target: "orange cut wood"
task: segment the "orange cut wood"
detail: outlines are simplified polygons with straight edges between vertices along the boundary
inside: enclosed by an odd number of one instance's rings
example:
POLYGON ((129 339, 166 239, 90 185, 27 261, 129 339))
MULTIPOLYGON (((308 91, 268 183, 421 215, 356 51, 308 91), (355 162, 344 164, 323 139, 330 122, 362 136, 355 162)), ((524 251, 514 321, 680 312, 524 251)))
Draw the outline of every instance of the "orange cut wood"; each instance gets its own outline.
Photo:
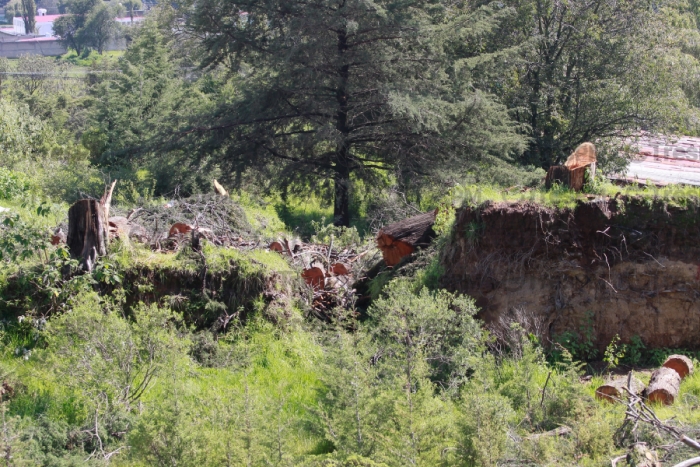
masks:
POLYGON ((645 395, 649 402, 660 402, 666 405, 672 405, 678 395, 681 379, 679 374, 673 369, 665 367, 661 367, 652 373, 651 379, 649 384, 645 390, 645 395))
POLYGON ((569 157, 564 165, 571 170, 586 167, 597 162, 597 158, 595 145, 589 142, 587 142, 580 145, 569 157))
POLYGON ((334 264, 333 264, 331 268, 332 273, 338 276, 346 275, 350 273, 350 269, 348 265, 347 265, 343 263, 339 262, 334 264))
POLYGON ((182 234, 186 234, 192 231, 193 227, 187 224, 181 223, 175 223, 171 228, 169 231, 169 237, 172 237, 176 235, 182 234))
POLYGON ((692 360, 687 357, 683 355, 670 355, 666 360, 662 366, 668 368, 675 370, 679 375, 682 381, 688 375, 693 373, 693 365, 692 360))
POLYGON ((285 252, 284 251, 284 248, 281 243, 277 241, 273 241, 269 246, 269 248, 271 251, 275 251, 281 253, 285 252))
POLYGON ((412 217, 396 223, 386 226, 379 231, 376 239, 378 247, 382 252, 385 263, 389 266, 395 266, 405 257, 413 253, 417 247, 423 247, 428 245, 436 235, 433 229, 437 213, 437 210, 412 217))
POLYGON ((316 290, 322 290, 325 286, 325 273, 324 269, 318 266, 310 267, 311 268, 304 269, 301 275, 307 284, 311 286, 316 290))

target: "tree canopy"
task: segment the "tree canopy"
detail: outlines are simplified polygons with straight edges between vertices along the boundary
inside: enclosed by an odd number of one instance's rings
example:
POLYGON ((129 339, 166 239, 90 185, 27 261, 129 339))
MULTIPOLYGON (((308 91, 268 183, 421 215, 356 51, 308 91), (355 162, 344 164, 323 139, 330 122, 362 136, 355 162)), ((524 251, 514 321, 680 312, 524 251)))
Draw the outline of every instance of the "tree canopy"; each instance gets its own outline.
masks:
POLYGON ((519 148, 522 142, 504 107, 493 96, 474 89, 469 70, 449 58, 447 32, 458 29, 466 38, 485 26, 495 27, 495 11, 484 9, 475 12, 430 1, 289 0, 250 1, 209 0, 182 5, 188 12, 185 30, 202 38, 202 67, 225 67, 236 79, 236 92, 210 112, 192 117, 188 128, 170 137, 196 155, 212 155, 225 174, 249 167, 276 167, 279 184, 301 179, 318 183, 333 181, 334 217, 338 225, 350 224, 350 197, 353 179, 372 180, 378 173, 396 171, 406 178, 412 175, 431 176, 438 169, 459 170, 469 158, 488 153, 507 155, 519 148))

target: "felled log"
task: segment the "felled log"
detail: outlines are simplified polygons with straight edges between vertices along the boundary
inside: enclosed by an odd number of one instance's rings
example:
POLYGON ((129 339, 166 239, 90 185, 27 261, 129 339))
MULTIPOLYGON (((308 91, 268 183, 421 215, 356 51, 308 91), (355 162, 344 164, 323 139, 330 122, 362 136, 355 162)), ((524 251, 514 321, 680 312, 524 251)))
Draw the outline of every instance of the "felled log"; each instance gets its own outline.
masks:
POLYGON ((387 226, 380 230, 377 236, 377 246, 381 250, 386 265, 391 266, 395 266, 405 257, 411 254, 419 247, 423 247, 428 245, 436 235, 433 229, 437 213, 437 210, 409 218, 387 226))
POLYGON ((68 211, 69 228, 67 238, 67 244, 72 258, 80 260, 81 267, 88 272, 92 271, 97 257, 105 255, 108 236, 107 224, 105 220, 103 205, 99 201, 91 199, 78 200, 68 211))
POLYGON ((284 251, 284 248, 281 242, 275 241, 274 241, 269 245, 269 249, 272 251, 275 251, 281 253, 285 252, 284 251))
POLYGON ((679 375, 682 381, 688 375, 693 373, 693 365, 692 360, 687 357, 683 355, 670 355, 666 360, 662 366, 668 368, 675 370, 679 375))
MULTIPOLYGON (((628 385, 627 376, 623 379, 617 379, 608 381, 596 389, 595 394, 596 398, 600 400, 605 400, 611 402, 617 402, 626 397, 627 393, 624 388, 628 385)), ((634 394, 640 394, 644 388, 644 386, 640 380, 633 377, 630 382, 630 391, 634 394)))
POLYGON ((674 369, 666 367, 661 367, 653 372, 651 378, 650 383, 644 391, 644 396, 651 402, 660 402, 666 405, 672 405, 678 395, 681 379, 680 375, 674 369))
POLYGON ((325 286, 326 270, 319 264, 315 264, 310 267, 303 270, 301 276, 305 281, 308 285, 312 286, 316 290, 322 290, 325 286))

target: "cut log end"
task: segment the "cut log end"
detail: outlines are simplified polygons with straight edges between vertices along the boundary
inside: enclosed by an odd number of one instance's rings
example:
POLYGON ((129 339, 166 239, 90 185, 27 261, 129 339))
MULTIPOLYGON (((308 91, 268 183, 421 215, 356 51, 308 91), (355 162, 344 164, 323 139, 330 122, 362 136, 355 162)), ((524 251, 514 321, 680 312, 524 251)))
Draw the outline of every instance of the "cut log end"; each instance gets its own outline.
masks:
POLYGON ((652 373, 652 377, 648 386, 645 390, 645 396, 649 402, 657 402, 666 405, 672 405, 677 397, 679 391, 681 378, 679 374, 673 369, 666 367, 661 367, 652 373))
POLYGON ((326 275, 324 269, 318 266, 314 266, 303 270, 301 275, 305 282, 316 290, 322 290, 325 286, 325 281, 326 275))
POLYGON ((691 359, 683 355, 670 355, 666 360, 663 365, 663 367, 670 368, 676 371, 682 380, 687 376, 693 373, 693 364, 691 359))
POLYGON ((347 265, 343 263, 338 262, 338 263, 333 264, 331 268, 332 273, 337 276, 341 276, 348 275, 350 272, 350 267, 347 265))
POLYGON ((180 222, 176 223, 170 228, 169 233, 169 237, 172 237, 178 235, 190 233, 193 229, 194 228, 190 225, 183 223, 178 223, 180 222))
MULTIPOLYGON (((618 402, 627 396, 627 392, 625 388, 627 385, 627 377, 621 379, 609 381, 596 389, 595 395, 597 399, 612 402, 618 402)), ((634 394, 639 394, 643 389, 643 385, 639 379, 632 377, 629 390, 634 394)))
POLYGON ((284 248, 282 244, 281 243, 277 241, 273 241, 269 246, 269 248, 271 251, 275 251, 281 253, 285 252, 284 251, 284 248))
POLYGON ((409 218, 404 220, 384 227, 378 234, 376 239, 378 247, 382 252, 385 263, 389 266, 395 266, 405 257, 413 253, 417 247, 426 246, 431 242, 435 235, 433 228, 437 214, 437 210, 409 218))

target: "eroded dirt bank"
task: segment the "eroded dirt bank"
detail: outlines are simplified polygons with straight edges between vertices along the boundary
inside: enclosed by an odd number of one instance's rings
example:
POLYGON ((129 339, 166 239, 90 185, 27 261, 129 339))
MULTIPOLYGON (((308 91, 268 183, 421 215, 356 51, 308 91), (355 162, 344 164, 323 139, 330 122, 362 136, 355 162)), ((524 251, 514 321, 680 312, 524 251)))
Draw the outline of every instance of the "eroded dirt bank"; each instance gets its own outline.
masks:
POLYGON ((575 209, 555 209, 533 204, 488 203, 476 208, 463 208, 458 213, 453 236, 440 258, 445 270, 442 286, 474 296, 482 310, 480 316, 489 323, 510 318, 529 320, 547 340, 568 331, 579 332, 590 328, 595 345, 602 351, 617 333, 624 343, 637 334, 648 347, 677 347, 700 348, 700 215, 698 200, 674 204, 658 200, 619 197, 579 203, 575 209))

